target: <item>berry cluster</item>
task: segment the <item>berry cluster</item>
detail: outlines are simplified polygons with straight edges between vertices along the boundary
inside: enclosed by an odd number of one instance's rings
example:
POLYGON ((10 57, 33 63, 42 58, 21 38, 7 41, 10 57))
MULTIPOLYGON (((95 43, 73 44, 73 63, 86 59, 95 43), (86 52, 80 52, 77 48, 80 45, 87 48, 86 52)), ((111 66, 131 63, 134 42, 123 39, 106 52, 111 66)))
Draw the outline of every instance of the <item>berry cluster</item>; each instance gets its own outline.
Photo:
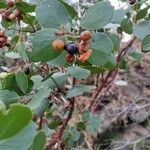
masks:
POLYGON ((136 2, 136 0, 129 0, 130 5, 134 5, 136 2))
POLYGON ((3 21, 11 22, 12 21, 16 19, 20 20, 21 18, 22 20, 22 15, 21 11, 20 11, 17 9, 15 9, 15 3, 11 0, 7 0, 7 8, 3 9, 0 9, 0 13, 3 21))
POLYGON ((8 43, 8 39, 7 36, 3 33, 5 32, 0 31, 0 48, 2 48, 6 46, 7 47, 11 46, 10 45, 9 41, 8 43))
POLYGON ((68 52, 67 53, 65 57, 66 60, 71 63, 75 61, 75 58, 78 58, 76 59, 82 62, 84 62, 91 56, 91 52, 92 52, 88 47, 89 44, 91 39, 91 32, 89 31, 85 31, 80 34, 80 39, 78 43, 71 43, 65 44, 62 40, 58 39, 53 42, 52 45, 52 46, 54 50, 61 50, 63 49, 68 52))

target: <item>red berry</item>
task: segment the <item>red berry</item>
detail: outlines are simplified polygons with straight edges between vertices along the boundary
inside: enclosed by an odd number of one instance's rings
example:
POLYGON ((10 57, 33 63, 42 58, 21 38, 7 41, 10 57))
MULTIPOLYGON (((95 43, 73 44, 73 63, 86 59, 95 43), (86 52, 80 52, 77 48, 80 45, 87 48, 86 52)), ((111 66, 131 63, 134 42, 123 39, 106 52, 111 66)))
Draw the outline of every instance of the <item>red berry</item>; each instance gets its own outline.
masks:
POLYGON ((6 43, 7 41, 8 40, 4 37, 0 37, 0 43, 6 43))
POLYGON ((0 37, 5 37, 5 36, 4 32, 0 31, 0 37))
POLYGON ((13 7, 14 6, 14 2, 11 0, 7 0, 7 6, 9 7, 13 7))
POLYGON ((75 59, 76 58, 72 55, 68 54, 67 53, 65 57, 66 61, 67 61, 71 63, 73 63, 75 59))
POLYGON ((5 12, 4 12, 1 14, 2 20, 7 20, 9 15, 5 12))
POLYGON ((15 10, 14 15, 19 19, 23 18, 22 17, 22 15, 21 11, 17 10, 15 10))
POLYGON ((63 41, 58 39, 56 40, 52 43, 52 46, 55 51, 56 50, 62 50, 63 49, 65 45, 63 41))
POLYGON ((85 31, 81 33, 80 36, 80 40, 85 41, 89 41, 90 40, 92 35, 90 31, 85 31))

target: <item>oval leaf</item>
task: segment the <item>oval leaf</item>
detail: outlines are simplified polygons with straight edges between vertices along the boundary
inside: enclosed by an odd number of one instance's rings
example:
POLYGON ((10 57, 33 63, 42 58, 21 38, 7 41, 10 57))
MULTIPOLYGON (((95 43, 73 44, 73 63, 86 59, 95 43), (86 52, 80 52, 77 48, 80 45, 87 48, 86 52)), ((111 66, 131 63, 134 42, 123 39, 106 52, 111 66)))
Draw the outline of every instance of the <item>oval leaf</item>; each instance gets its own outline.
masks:
POLYGON ((22 129, 31 121, 32 117, 32 113, 30 109, 29 108, 22 105, 16 104, 17 105, 12 105, 10 109, 4 114, 5 113, 0 112, 0 139, 3 139, 8 138, 16 134, 22 129))
POLYGON ((18 86, 23 93, 26 93, 28 89, 28 78, 24 73, 23 71, 19 71, 17 72, 15 78, 16 76, 16 81, 18 86))
POLYGON ((3 150, 27 150, 32 143, 32 141, 36 133, 36 125, 32 122, 31 121, 28 125, 17 134, 16 135, 11 137, 12 138, 5 139, 1 141, 0 142, 0 149, 3 150))
POLYGON ((69 98, 81 95, 86 92, 90 92, 92 90, 96 88, 94 86, 86 85, 76 85, 71 89, 69 90, 66 97, 69 98))
POLYGON ((92 30, 96 30, 97 29, 102 28, 109 23, 110 23, 113 17, 114 12, 114 8, 111 6, 109 2, 105 2, 101 1, 97 3, 88 10, 87 14, 84 15, 81 19, 81 27, 92 30))
POLYGON ((44 150, 44 147, 46 143, 46 136, 43 131, 42 131, 38 133, 35 137, 33 141, 32 148, 32 150, 44 150))
POLYGON ((65 25, 71 22, 71 18, 68 12, 62 3, 57 0, 44 0, 46 1, 42 1, 38 6, 36 10, 36 15, 39 22, 42 26, 44 28, 52 28, 59 29, 59 28, 62 24, 65 25))
POLYGON ((145 52, 149 52, 150 50, 150 35, 149 35, 145 37, 142 42, 142 51, 145 52))
POLYGON ((150 34, 150 20, 145 20, 147 21, 143 21, 139 23, 135 26, 135 28, 134 33, 136 37, 137 35, 137 38, 141 39, 145 39, 143 38, 150 34))
POLYGON ((89 77, 90 75, 90 71, 86 69, 81 68, 77 66, 71 66, 73 67, 69 67, 67 70, 68 74, 80 80, 83 79, 85 79, 89 77))
POLYGON ((59 55, 60 53, 61 52, 57 52, 53 50, 51 45, 52 43, 55 39, 56 38, 54 33, 58 30, 52 29, 45 29, 40 31, 39 31, 35 33, 31 41, 32 43, 32 50, 31 52, 27 52, 29 59, 35 62, 43 61, 43 62, 53 59, 59 55))

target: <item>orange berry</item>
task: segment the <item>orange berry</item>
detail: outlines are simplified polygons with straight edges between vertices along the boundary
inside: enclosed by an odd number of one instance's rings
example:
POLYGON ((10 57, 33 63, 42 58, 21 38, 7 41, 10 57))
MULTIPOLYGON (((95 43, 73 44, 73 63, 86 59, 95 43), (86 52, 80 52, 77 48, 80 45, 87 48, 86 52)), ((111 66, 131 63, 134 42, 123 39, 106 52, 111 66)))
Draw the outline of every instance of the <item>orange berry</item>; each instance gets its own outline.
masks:
POLYGON ((81 33, 80 36, 80 40, 85 41, 89 41, 90 40, 92 35, 90 31, 85 31, 81 33))
POLYGON ((53 49, 56 50, 62 50, 64 48, 65 44, 62 40, 56 39, 58 40, 55 40, 52 44, 53 49))
POLYGON ((76 58, 72 55, 68 54, 67 53, 65 57, 66 61, 67 61, 71 63, 73 63, 75 59, 76 58))
POLYGON ((78 58, 79 61, 83 62, 87 61, 87 59, 91 56, 92 52, 92 50, 90 49, 88 50, 84 53, 80 54, 78 58))

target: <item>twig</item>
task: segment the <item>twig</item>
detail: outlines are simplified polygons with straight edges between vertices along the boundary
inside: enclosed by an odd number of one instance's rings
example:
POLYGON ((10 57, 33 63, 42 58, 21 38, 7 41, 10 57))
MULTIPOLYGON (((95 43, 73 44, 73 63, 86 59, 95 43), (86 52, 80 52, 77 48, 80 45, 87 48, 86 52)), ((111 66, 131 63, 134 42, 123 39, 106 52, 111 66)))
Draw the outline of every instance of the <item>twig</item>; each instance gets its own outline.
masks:
POLYGON ((39 130, 43 129, 42 128, 43 120, 43 116, 41 116, 40 119, 38 129, 39 130))
MULTIPOLYGON (((66 119, 64 121, 62 125, 58 131, 54 134, 53 138, 54 139, 50 141, 46 147, 45 150, 49 150, 52 149, 53 146, 61 141, 61 136, 62 138, 63 133, 66 128, 68 124, 68 123, 72 117, 73 111, 74 111, 75 103, 75 98, 74 97, 70 99, 69 98, 70 105, 69 106, 68 115, 66 119)), ((73 78, 72 85, 73 87, 75 83, 75 78, 73 78)))
POLYGON ((106 90, 107 88, 114 80, 118 72, 118 70, 120 62, 127 52, 129 47, 132 45, 136 38, 134 36, 125 47, 121 49, 119 54, 118 55, 116 60, 117 62, 116 67, 112 70, 110 70, 104 79, 102 84, 98 87, 96 92, 94 93, 92 97, 93 101, 92 101, 90 106, 89 108, 93 113, 98 104, 98 102, 102 93, 102 92, 106 85, 107 85, 106 90), (108 84, 108 82, 110 78, 112 78, 110 82, 108 84))
POLYGON ((72 116, 74 109, 74 99, 73 97, 70 101, 70 103, 69 112, 67 117, 64 121, 61 127, 58 131, 58 133, 57 131, 55 135, 54 136, 54 140, 53 140, 46 146, 45 150, 50 150, 52 147, 53 146, 58 142, 61 141, 61 138, 65 129, 66 128, 69 121, 72 117, 72 116))

